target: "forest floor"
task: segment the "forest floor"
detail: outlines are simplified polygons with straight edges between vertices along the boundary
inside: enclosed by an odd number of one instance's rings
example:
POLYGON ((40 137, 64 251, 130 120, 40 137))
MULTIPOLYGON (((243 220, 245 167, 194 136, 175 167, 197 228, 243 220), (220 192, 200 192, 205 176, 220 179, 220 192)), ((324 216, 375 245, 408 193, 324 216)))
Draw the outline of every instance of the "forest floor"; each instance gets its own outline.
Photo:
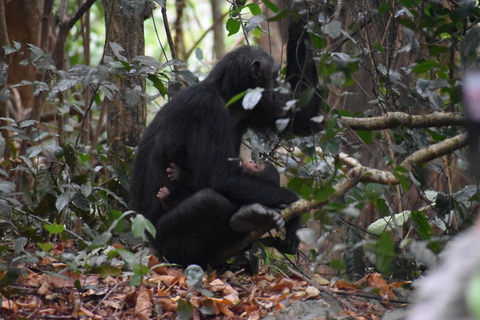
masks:
MULTIPOLYGON (((275 269, 276 275, 269 268, 262 269, 259 273, 252 275, 243 271, 218 273, 214 271, 204 273, 203 285, 197 289, 188 284, 183 269, 171 267, 158 266, 144 276, 140 284, 132 287, 131 282, 132 272, 124 272, 114 276, 105 274, 85 274, 79 271, 73 272, 71 266, 61 262, 59 258, 63 247, 57 245, 49 254, 38 263, 21 265, 25 272, 15 282, 3 288, 2 305, 0 317, 6 319, 178 319, 269 319, 380 319, 390 311, 404 308, 408 303, 408 291, 400 288, 408 282, 386 282, 380 274, 372 273, 357 282, 350 283, 343 280, 329 281, 319 276, 315 276, 311 279, 295 271, 288 275, 275 269)), ((149 256, 149 268, 160 264, 154 256, 149 256)))

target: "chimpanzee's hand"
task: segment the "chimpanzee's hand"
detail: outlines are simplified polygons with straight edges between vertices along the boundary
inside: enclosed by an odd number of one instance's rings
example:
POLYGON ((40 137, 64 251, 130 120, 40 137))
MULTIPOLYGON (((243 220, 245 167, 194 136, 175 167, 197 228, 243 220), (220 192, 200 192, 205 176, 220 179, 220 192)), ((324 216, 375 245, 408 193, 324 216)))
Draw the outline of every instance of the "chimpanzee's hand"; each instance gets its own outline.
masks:
POLYGON ((176 164, 172 163, 169 165, 171 166, 166 169, 168 179, 171 181, 177 180, 179 179, 180 169, 176 164))
POLYGON ((234 231, 243 233, 245 232, 249 232, 260 229, 274 228, 279 229, 283 228, 285 226, 285 222, 277 209, 269 208, 259 204, 254 204, 250 205, 243 206, 231 217, 230 222, 230 226, 234 231))
POLYGON ((286 254, 296 254, 300 243, 300 241, 296 235, 296 231, 301 228, 302 218, 301 216, 292 219, 286 223, 286 236, 284 240, 276 238, 274 243, 274 247, 279 251, 286 254))

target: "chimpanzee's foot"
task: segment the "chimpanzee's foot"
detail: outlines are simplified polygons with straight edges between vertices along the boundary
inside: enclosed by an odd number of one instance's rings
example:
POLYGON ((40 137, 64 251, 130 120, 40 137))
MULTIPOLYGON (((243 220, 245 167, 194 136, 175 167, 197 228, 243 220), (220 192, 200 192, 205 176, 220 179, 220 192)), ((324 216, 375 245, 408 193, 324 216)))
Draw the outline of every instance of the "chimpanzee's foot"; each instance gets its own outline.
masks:
POLYGON ((278 210, 272 209, 259 204, 253 204, 251 205, 242 206, 231 218, 230 221, 230 226, 234 231, 239 232, 250 232, 255 230, 262 229, 276 228, 277 230, 282 228, 285 226, 285 222, 280 214, 278 210))

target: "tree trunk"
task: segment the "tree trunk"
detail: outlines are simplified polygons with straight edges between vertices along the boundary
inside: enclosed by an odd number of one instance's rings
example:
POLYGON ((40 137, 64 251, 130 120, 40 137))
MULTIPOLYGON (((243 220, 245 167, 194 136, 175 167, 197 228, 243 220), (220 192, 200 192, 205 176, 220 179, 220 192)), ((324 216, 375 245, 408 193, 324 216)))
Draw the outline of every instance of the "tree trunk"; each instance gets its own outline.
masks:
MULTIPOLYGON (((109 159, 112 165, 118 170, 125 172, 124 165, 125 161, 131 164, 131 155, 126 147, 136 147, 144 130, 146 121, 146 105, 143 95, 134 106, 128 106, 126 102, 126 96, 131 89, 140 88, 142 95, 145 91, 145 79, 141 77, 124 76, 126 77, 115 77, 110 79, 119 89, 118 96, 112 101, 105 99, 104 103, 107 109, 107 141, 109 149, 109 159)), ((106 32, 107 43, 106 54, 113 56, 112 50, 108 44, 114 42, 120 45, 125 51, 121 53, 129 60, 139 55, 144 55, 144 40, 143 9, 139 15, 135 15, 135 8, 128 12, 120 6, 120 2, 113 0, 102 0, 105 12, 106 32)), ((125 197, 128 194, 124 191, 120 191, 120 195, 125 197)))
POLYGON ((222 6, 224 2, 223 0, 211 0, 212 14, 213 22, 214 26, 213 30, 214 36, 214 51, 216 59, 222 57, 225 52, 225 47, 224 38, 225 40, 224 28, 225 28, 223 23, 217 23, 218 19, 222 19, 222 6))

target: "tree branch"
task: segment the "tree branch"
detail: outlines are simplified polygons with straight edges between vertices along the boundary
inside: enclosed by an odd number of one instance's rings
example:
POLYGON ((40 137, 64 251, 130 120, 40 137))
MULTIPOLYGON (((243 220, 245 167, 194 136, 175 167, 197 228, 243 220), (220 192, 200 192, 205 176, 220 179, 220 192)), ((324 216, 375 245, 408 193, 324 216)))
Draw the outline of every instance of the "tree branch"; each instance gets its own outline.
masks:
POLYGON ((381 116, 366 118, 342 117, 339 120, 340 123, 354 130, 380 130, 392 128, 402 125, 408 128, 421 128, 464 125, 466 124, 466 119, 462 113, 455 113, 435 112, 430 114, 420 115, 412 115, 401 112, 390 112, 381 116))
MULTIPOLYGON (((400 183, 392 172, 375 169, 363 166, 357 166, 350 169, 343 178, 342 178, 333 186, 334 192, 330 198, 324 201, 318 201, 301 199, 292 204, 281 212, 283 219, 288 221, 295 217, 310 211, 316 209, 346 193, 359 182, 366 182, 377 183, 387 185, 395 185, 400 183)), ((436 158, 446 155, 467 145, 467 137, 465 133, 435 144, 427 148, 417 151, 405 159, 400 165, 404 167, 409 171, 413 170, 417 166, 421 165, 436 158)), ((240 241, 223 252, 217 258, 217 262, 220 263, 225 261, 237 253, 243 250, 262 237, 270 229, 261 229, 252 232, 240 241)))
POLYGON ((465 133, 456 136, 452 138, 447 139, 443 141, 416 152, 411 155, 404 160, 401 165, 410 171, 415 167, 430 161, 434 159, 450 153, 463 147, 467 146, 467 136, 465 133))

